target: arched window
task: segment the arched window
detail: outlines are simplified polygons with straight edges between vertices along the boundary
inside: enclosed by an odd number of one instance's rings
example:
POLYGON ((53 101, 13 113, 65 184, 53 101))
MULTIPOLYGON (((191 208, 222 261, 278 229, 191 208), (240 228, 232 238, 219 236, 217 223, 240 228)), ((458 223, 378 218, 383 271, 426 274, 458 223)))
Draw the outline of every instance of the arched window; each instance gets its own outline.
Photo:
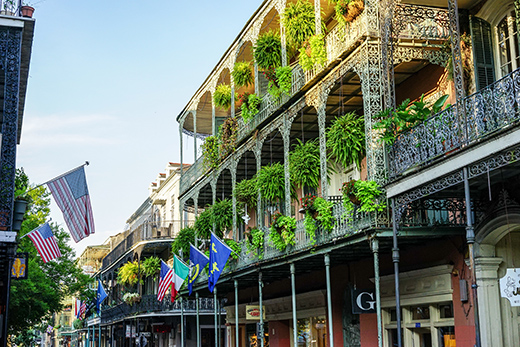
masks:
POLYGON ((496 36, 498 47, 498 66, 501 76, 504 76, 510 73, 519 67, 520 67, 520 60, 518 44, 518 39, 515 10, 514 10, 507 13, 500 21, 496 27, 496 36))

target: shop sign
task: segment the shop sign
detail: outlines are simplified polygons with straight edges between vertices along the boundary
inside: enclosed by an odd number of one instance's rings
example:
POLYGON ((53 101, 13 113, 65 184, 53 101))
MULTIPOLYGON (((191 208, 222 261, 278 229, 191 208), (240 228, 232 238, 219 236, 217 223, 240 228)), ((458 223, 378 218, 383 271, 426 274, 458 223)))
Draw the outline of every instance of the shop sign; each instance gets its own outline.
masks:
POLYGON ((500 279, 500 290, 501 296, 509 300, 512 307, 520 306, 520 268, 508 268, 505 276, 500 279))
POLYGON ((376 313, 376 299, 375 294, 373 289, 352 289, 352 310, 353 314, 376 313))
POLYGON ((17 253, 12 264, 11 271, 11 278, 14 279, 24 280, 27 279, 28 269, 28 253, 17 253))
MULTIPOLYGON (((246 320, 260 320, 260 306, 258 305, 246 305, 246 320)), ((263 318, 265 321, 265 306, 263 306, 263 318)))

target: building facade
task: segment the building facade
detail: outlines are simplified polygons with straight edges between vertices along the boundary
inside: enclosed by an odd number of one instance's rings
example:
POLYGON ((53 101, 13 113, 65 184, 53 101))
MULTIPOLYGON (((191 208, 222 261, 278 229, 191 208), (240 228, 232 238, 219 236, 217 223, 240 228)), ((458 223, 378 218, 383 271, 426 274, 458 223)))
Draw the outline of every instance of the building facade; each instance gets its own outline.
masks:
MULTIPOLYGON (((182 169, 186 139, 193 143, 195 162, 181 174, 178 208, 202 216, 204 210, 223 200, 231 200, 233 224, 222 235, 235 240, 243 249, 217 284, 219 298, 227 300, 228 346, 270 345, 275 346, 475 346, 517 346, 519 341, 518 285, 511 282, 518 265, 518 183, 518 118, 518 66, 520 59, 517 30, 520 2, 507 0, 427 1, 363 1, 350 17, 347 2, 319 0, 314 1, 266 0, 250 19, 179 115, 182 169), (362 158, 343 164, 333 146, 332 128, 345 116, 364 122, 363 134, 342 153, 361 152, 362 158), (380 187, 381 195, 373 194, 375 208, 351 207, 342 190, 354 178, 380 187), (319 162, 316 186, 305 181, 312 173, 298 170, 292 163, 299 147, 313 141, 319 162), (332 203, 333 226, 325 226, 322 218, 310 223, 302 200, 309 192, 332 203), (237 188, 243 180, 260 180, 277 167, 281 193, 273 193, 256 182, 257 195, 253 205, 237 188), (309 6, 314 28, 300 43, 290 18, 309 6), (275 242, 280 214, 294 221, 293 241, 278 249, 275 242), (261 54, 266 41, 278 43, 268 57, 278 61, 269 66, 261 54), (250 66, 251 71, 245 84, 239 62, 250 66), (261 245, 250 240, 253 231, 262 235, 261 245), (509 287, 500 285, 500 278, 511 278, 509 287), (253 94, 262 101, 256 105, 247 94, 253 94), (363 141, 364 152, 353 148, 363 141)), ((197 291, 207 294, 207 276, 198 281, 197 291)), ((355 136, 355 121, 342 132, 343 137, 355 136)), ((298 23, 301 27, 310 16, 305 12, 298 23)))

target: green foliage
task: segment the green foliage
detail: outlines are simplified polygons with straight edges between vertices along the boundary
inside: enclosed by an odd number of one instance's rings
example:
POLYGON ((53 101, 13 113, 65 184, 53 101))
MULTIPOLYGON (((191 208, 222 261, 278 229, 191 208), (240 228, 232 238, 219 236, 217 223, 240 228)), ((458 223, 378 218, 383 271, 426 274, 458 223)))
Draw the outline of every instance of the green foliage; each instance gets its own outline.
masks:
POLYGON ((318 188, 320 181, 320 154, 319 145, 316 139, 314 140, 309 140, 305 143, 298 139, 297 138, 298 143, 294 145, 294 149, 289 153, 289 166, 291 181, 301 188, 306 187, 313 189, 318 188))
POLYGON ((231 86, 226 84, 221 84, 216 87, 213 97, 214 103, 216 107, 219 107, 224 110, 228 110, 230 108, 231 104, 231 86))
POLYGON ((316 241, 315 236, 316 228, 317 230, 316 222, 313 216, 313 213, 316 213, 311 210, 306 210, 305 213, 304 223, 304 227, 306 234, 309 236, 310 242, 313 246, 314 245, 316 241))
POLYGON ((283 67, 279 67, 275 69, 275 79, 269 80, 268 87, 268 91, 273 97, 278 98, 284 94, 286 95, 290 95, 292 87, 292 69, 288 66, 283 67))
POLYGON ((287 44, 290 53, 297 51, 306 40, 315 33, 315 13, 313 4, 306 0, 299 0, 295 3, 291 3, 287 5, 282 15, 282 22, 285 28, 287 44))
POLYGON ((241 88, 239 87, 251 85, 254 83, 253 72, 250 62, 236 62, 233 69, 232 74, 236 88, 241 88))
MULTIPOLYGON (((285 200, 285 177, 284 168, 281 163, 274 163, 269 165, 263 166, 257 174, 257 187, 261 194, 264 201, 272 203, 285 200)), ((293 198, 296 196, 294 183, 291 181, 291 197, 293 198)))
POLYGON ((333 120, 331 126, 326 130, 327 148, 329 152, 329 157, 337 163, 341 164, 345 169, 354 162, 360 171, 361 169, 361 163, 366 154, 365 126, 363 117, 352 112, 344 115, 333 120))
POLYGON ((194 227, 186 227, 181 229, 172 244, 172 253, 184 259, 189 259, 190 249, 190 243, 195 245, 195 237, 196 231, 194 227))
MULTIPOLYGON (((196 236, 201 239, 208 240, 210 239, 211 233, 213 228, 212 206, 208 206, 203 212, 199 214, 195 221, 194 226, 196 232, 196 236)), ((217 232, 217 236, 222 239, 222 233, 217 232)))
POLYGON ((335 223, 335 219, 332 214, 333 202, 328 201, 321 197, 317 197, 313 205, 318 213, 316 219, 320 224, 325 231, 331 232, 333 229, 335 223))
POLYGON ((135 303, 139 301, 140 301, 141 297, 140 297, 139 293, 133 292, 128 292, 124 294, 122 300, 126 303, 131 306, 135 303))
POLYGON ((419 101, 415 101, 409 107, 410 101, 409 99, 404 100, 401 104, 397 106, 396 110, 386 109, 375 116, 381 120, 375 124, 373 128, 381 131, 380 140, 387 145, 392 145, 398 136, 419 124, 431 116, 441 111, 449 95, 442 96, 431 105, 427 105, 424 101, 424 93, 419 101))
POLYGON ((158 257, 154 256, 150 256, 142 261, 141 266, 141 272, 147 277, 155 276, 156 277, 157 272, 160 271, 161 259, 158 257))
POLYGON ((360 211, 366 212, 383 211, 386 207, 386 200, 378 201, 382 193, 378 184, 374 181, 354 181, 352 189, 352 184, 343 185, 342 192, 345 209, 349 211, 354 209, 354 204, 350 200, 349 196, 352 194, 359 200, 360 207, 360 211))
POLYGON ((220 146, 220 159, 225 157, 236 149, 236 144, 238 129, 238 123, 236 117, 227 117, 224 122, 220 127, 219 132, 220 142, 219 140, 220 146))
MULTIPOLYGON (((33 327, 40 325, 42 321, 51 320, 52 314, 63 310, 63 298, 69 296, 75 296, 84 300, 89 300, 95 298, 95 292, 87 287, 96 280, 82 273, 82 269, 76 266, 75 253, 69 244, 70 234, 66 232, 55 223, 49 223, 59 246, 62 256, 44 264, 31 240, 27 236, 19 240, 18 248, 19 252, 29 252, 28 275, 28 280, 11 282, 9 329, 9 334, 18 335, 22 339, 29 338, 28 331, 33 327)), ((50 213, 50 203, 49 194, 44 185, 28 192, 31 187, 30 181, 22 169, 16 171, 15 182, 15 198, 25 192, 30 202, 19 233, 19 238, 47 221, 50 213)))
POLYGON ((295 239, 296 219, 292 217, 286 216, 278 213, 273 216, 273 222, 270 229, 269 238, 270 243, 276 248, 281 251, 284 251, 288 245, 295 245, 295 239))
POLYGON ((249 94, 250 93, 244 93, 241 97, 242 102, 241 111, 241 115, 244 121, 244 122, 248 122, 251 118, 259 112, 259 108, 262 100, 262 98, 253 93, 249 94))
POLYGON ((227 231, 231 230, 233 225, 233 208, 232 201, 228 199, 218 201, 212 205, 212 220, 215 226, 217 235, 223 235, 227 231))
POLYGON ((344 25, 353 21, 364 9, 364 0, 330 0, 330 2, 334 3, 335 15, 337 22, 344 25))
POLYGON ((234 193, 237 201, 247 205, 248 208, 256 208, 258 192, 257 187, 257 182, 256 175, 251 179, 247 180, 245 179, 237 183, 236 182, 234 193))
POLYGON ((266 70, 270 68, 275 68, 281 66, 281 41, 280 34, 277 32, 271 30, 267 32, 260 35, 257 40, 256 44, 254 48, 254 58, 259 68, 266 70))
POLYGON ((258 228, 251 228, 249 231, 249 235, 247 239, 247 247, 249 252, 251 252, 260 259, 264 258, 263 257, 264 247, 264 239, 265 235, 264 231, 258 228))
POLYGON ((118 271, 117 281, 119 284, 132 286, 138 283, 139 279, 139 265, 137 260, 133 262, 128 262, 123 265, 118 271))
POLYGON ((312 69, 317 66, 325 66, 327 62, 327 55, 325 47, 325 43, 322 35, 314 35, 309 38, 307 43, 299 49, 299 62, 301 66, 304 71, 308 71, 312 69))
POLYGON ((82 329, 84 326, 84 320, 76 319, 73 322, 73 328, 76 330, 82 329))
POLYGON ((220 141, 219 137, 215 136, 210 136, 205 139, 201 146, 202 150, 203 164, 206 169, 214 169, 218 167, 220 163, 220 141))
POLYGON ((230 247, 232 250, 230 257, 234 259, 234 260, 238 260, 239 256, 240 255, 242 250, 240 244, 235 241, 236 240, 230 239, 224 239, 224 241, 228 247, 230 247))

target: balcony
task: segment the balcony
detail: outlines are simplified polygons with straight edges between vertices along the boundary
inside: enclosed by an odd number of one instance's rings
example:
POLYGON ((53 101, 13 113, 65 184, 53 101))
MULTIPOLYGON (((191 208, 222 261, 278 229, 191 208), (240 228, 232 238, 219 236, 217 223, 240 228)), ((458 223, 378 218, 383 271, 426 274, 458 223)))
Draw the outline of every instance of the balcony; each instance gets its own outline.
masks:
MULTIPOLYGON (((155 312, 160 312, 163 314, 167 312, 175 312, 180 315, 181 307, 181 301, 177 300, 172 303, 167 297, 161 302, 157 300, 157 295, 144 295, 139 303, 136 303, 131 306, 125 303, 118 304, 112 307, 102 309, 101 320, 103 324, 110 323, 114 321, 122 319, 126 317, 155 312)), ((214 303, 213 299, 203 298, 199 298, 199 311, 201 312, 214 313, 214 303)), ((196 312, 196 300, 188 300, 183 302, 184 313, 188 312, 192 313, 196 312)))
POLYGON ((102 268, 105 268, 117 261, 120 257, 135 245, 142 241, 159 240, 172 240, 178 232, 185 224, 180 221, 164 221, 159 223, 144 223, 140 225, 135 229, 128 233, 123 241, 122 241, 102 260, 102 268))
POLYGON ((400 135, 389 149, 389 156, 388 167, 390 180, 394 181, 411 171, 428 166, 453 153, 457 153, 468 147, 494 137, 500 132, 517 126, 520 118, 519 110, 520 96, 520 68, 476 93, 465 98, 460 102, 436 114, 419 125, 400 135))
POLYGON ((22 9, 23 4, 22 0, 1 0, 0 3, 0 15, 5 16, 9 16, 20 17, 24 16, 21 9, 22 9))
MULTIPOLYGON (((327 63, 323 66, 304 72, 298 64, 292 65, 292 89, 289 95, 284 95, 280 98, 276 99, 267 94, 263 98, 260 110, 253 118, 246 122, 239 118, 237 144, 241 143, 252 133, 277 112, 282 112, 281 106, 287 103, 307 86, 316 82, 317 76, 324 71, 332 69, 341 59, 355 50, 369 34, 368 29, 368 19, 365 11, 351 23, 345 26, 337 25, 328 32, 324 38, 327 55, 327 63)), ((393 37, 401 44, 408 42, 414 45, 424 44, 434 46, 439 50, 439 45, 435 46, 435 44, 449 39, 449 19, 447 10, 420 6, 398 4, 394 16, 394 28, 393 37)), ((180 180, 180 195, 186 193, 194 183, 209 170, 203 166, 203 158, 200 158, 183 173, 180 180)), ((373 36, 378 36, 380 33, 369 33, 373 36)))

